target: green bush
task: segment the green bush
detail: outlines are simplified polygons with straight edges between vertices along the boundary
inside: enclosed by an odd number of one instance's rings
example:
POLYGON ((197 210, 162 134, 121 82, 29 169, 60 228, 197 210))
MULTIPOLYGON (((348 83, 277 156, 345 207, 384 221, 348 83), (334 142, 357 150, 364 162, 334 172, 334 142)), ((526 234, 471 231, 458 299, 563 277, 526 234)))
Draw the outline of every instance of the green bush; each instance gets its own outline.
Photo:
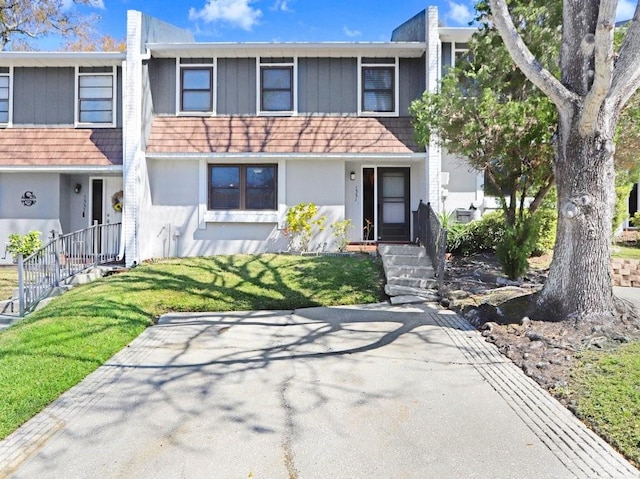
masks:
POLYGON ((536 244, 539 226, 540 223, 536 217, 528 217, 512 226, 505 226, 502 238, 496 249, 496 254, 504 272, 510 279, 515 280, 521 278, 527 271, 529 266, 528 260, 536 244))
POLYGON ((31 231, 24 235, 21 235, 17 233, 13 233, 8 236, 9 242, 7 246, 7 251, 11 253, 15 260, 21 252, 24 257, 29 256, 41 248, 42 248, 43 244, 40 238, 41 232, 37 231, 31 231))
POLYGON ((345 219, 332 223, 330 226, 333 230, 332 234, 336 239, 337 246, 339 251, 341 252, 345 251, 347 246, 349 243, 348 234, 350 229, 353 227, 350 219, 345 219))
POLYGON ((288 250, 295 251, 308 252, 311 240, 316 232, 323 230, 326 219, 324 215, 318 216, 318 207, 313 203, 300 203, 288 209, 286 213, 286 226, 284 232, 285 237, 288 239, 288 250))
POLYGON ((555 244, 557 225, 557 210, 549 208, 544 208, 537 211, 535 215, 538 221, 537 230, 537 239, 532 251, 532 256, 539 256, 549 251, 553 250, 555 244))
POLYGON ((635 227, 640 227, 640 211, 637 211, 631 219, 630 224, 635 227))
MULTIPOLYGON (((467 224, 454 223, 449 226, 447 241, 447 251, 455 255, 467 256, 484 252, 496 252, 506 234, 506 224, 502 211, 488 212, 480 219, 467 224)), ((544 208, 538 211, 528 228, 528 234, 533 235, 533 246, 528 254, 539 255, 553 249, 555 239, 557 219, 555 209, 544 208)))
POLYGON ((455 223, 450 227, 448 236, 447 247, 449 252, 455 255, 459 255, 466 256, 488 251, 494 251, 496 246, 500 241, 503 235, 504 227, 504 220, 501 212, 489 212, 480 219, 467 224, 455 223))

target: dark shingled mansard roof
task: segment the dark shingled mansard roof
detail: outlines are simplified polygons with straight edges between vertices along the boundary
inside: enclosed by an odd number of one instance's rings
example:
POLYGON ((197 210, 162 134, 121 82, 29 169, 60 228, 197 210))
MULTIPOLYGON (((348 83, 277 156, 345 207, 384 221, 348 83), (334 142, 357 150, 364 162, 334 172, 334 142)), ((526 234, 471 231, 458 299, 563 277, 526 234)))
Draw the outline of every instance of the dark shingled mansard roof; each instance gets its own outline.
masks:
POLYGON ((320 116, 273 117, 265 116, 218 116, 214 117, 155 117, 146 153, 152 154, 245 153, 321 154, 408 154, 425 151, 416 144, 410 117, 376 118, 368 117, 320 116))

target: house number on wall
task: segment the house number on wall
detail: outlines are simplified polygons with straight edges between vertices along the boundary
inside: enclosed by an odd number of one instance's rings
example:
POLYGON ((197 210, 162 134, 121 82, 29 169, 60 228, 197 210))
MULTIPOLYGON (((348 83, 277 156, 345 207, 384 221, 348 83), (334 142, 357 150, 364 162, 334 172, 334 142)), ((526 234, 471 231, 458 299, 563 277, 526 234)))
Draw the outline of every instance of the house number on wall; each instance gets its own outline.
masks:
POLYGON ((25 191, 21 198, 21 201, 24 206, 29 206, 27 207, 34 205, 36 202, 36 195, 31 191, 25 191))

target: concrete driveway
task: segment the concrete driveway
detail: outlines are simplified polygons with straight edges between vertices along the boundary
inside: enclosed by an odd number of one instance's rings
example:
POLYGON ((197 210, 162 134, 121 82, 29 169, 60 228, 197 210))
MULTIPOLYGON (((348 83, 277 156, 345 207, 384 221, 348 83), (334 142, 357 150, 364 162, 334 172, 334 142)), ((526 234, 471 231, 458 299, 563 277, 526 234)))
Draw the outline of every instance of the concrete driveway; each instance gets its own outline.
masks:
POLYGON ((638 472, 527 377, 457 315, 424 305, 402 306, 377 305, 357 307, 315 308, 294 311, 167 315, 101 368, 0 444, 0 477, 29 478, 264 478, 268 479, 347 478, 510 478, 639 477, 638 472))

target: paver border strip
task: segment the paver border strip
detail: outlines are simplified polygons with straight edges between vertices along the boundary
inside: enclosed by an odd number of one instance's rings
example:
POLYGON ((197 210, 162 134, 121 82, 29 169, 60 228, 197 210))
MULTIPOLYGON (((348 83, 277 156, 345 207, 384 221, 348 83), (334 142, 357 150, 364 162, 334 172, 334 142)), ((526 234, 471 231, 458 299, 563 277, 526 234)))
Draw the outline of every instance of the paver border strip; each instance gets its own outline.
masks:
POLYGON ((532 431, 569 470, 579 478, 590 479, 596 477, 617 479, 624 478, 640 478, 640 472, 605 441, 590 429, 510 360, 499 352, 495 345, 488 343, 474 327, 452 311, 443 310, 439 312, 427 312, 434 317, 434 321, 446 331, 449 337, 492 388, 497 392, 532 431))

